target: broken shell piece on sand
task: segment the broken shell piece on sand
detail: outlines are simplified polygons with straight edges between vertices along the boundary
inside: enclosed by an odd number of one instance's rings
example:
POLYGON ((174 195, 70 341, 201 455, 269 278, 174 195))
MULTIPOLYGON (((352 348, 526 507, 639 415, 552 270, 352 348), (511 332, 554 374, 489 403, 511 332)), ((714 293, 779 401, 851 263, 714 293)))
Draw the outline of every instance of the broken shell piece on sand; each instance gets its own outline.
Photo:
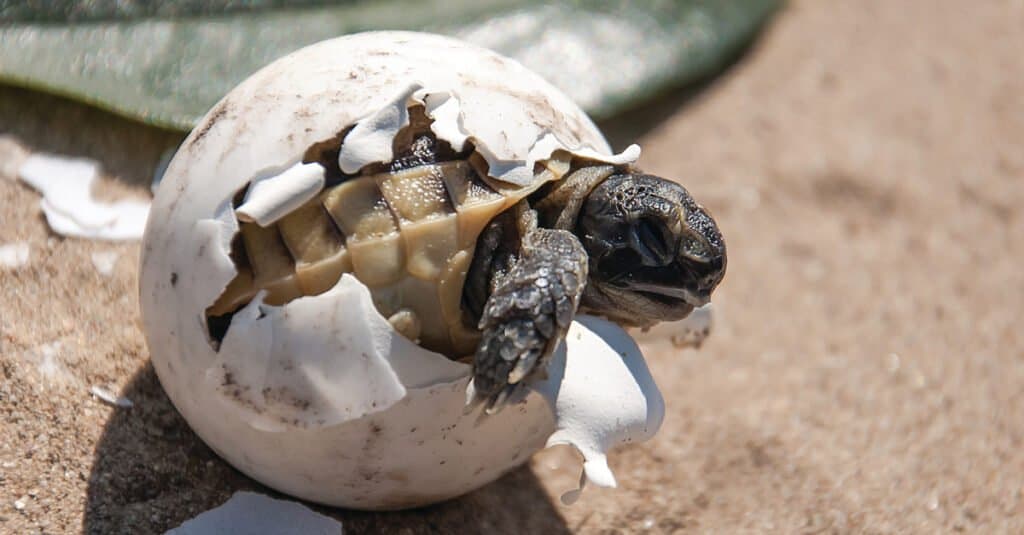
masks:
POLYGON ((99 176, 99 164, 92 160, 37 153, 27 157, 21 165, 18 172, 21 180, 43 194, 40 204, 51 230, 64 236, 113 241, 138 240, 142 236, 150 205, 149 201, 133 200, 123 200, 111 203, 96 201, 91 194, 92 185, 99 176))
POLYGON ((16 269, 26 265, 29 261, 31 249, 28 242, 16 242, 14 243, 0 244, 0 268, 12 269, 16 269))
POLYGON ((636 146, 614 156, 595 125, 565 96, 515 62, 488 51, 440 36, 384 31, 331 40, 303 49, 264 68, 225 97, 203 120, 172 160, 154 201, 143 245, 140 291, 144 326, 156 371, 171 400, 201 438, 236 468, 277 490, 320 503, 366 509, 400 509, 436 502, 469 492, 521 464, 546 444, 571 443, 584 457, 584 477, 595 485, 615 485, 604 454, 612 446, 649 439, 660 425, 664 405, 636 344, 621 328, 599 319, 579 317, 550 367, 548 380, 535 382, 525 400, 494 415, 463 411, 471 368, 457 358, 430 351, 399 334, 380 313, 366 285, 349 273, 317 292, 272 301, 264 290, 245 296, 213 316, 208 313, 240 272, 231 255, 240 235, 240 219, 270 223, 352 171, 371 169, 392 157, 392 142, 409 122, 412 107, 425 112, 438 139, 471 150, 492 185, 518 188, 557 157, 578 156, 610 162, 630 162, 639 155, 636 146))
POLYGON ((714 306, 711 302, 695 309, 684 319, 668 324, 667 329, 671 332, 670 339, 673 345, 679 349, 690 347, 699 349, 705 340, 709 337, 714 325, 714 306))
POLYGON ((235 493, 229 500, 217 507, 204 512, 169 531, 165 535, 220 535, 230 533, 272 533, 276 535, 339 535, 344 532, 342 524, 336 520, 315 512, 301 504, 285 500, 274 499, 254 492, 241 491, 235 493))

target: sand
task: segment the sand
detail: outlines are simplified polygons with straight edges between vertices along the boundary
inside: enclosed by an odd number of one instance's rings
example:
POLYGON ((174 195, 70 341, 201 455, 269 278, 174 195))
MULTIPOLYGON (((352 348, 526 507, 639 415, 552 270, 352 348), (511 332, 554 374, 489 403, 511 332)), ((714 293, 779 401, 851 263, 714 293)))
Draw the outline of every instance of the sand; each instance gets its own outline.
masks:
MULTIPOLYGON (((639 141, 646 170, 679 179, 715 213, 729 244, 729 274, 715 297, 719 313, 715 333, 700 351, 674 349, 664 328, 639 336, 669 408, 663 429, 653 441, 621 450, 610 458, 621 488, 586 493, 577 506, 563 507, 556 499, 577 477, 571 453, 549 451, 490 486, 451 502, 407 513, 373 514, 317 508, 342 520, 348 533, 619 533, 1024 533, 1024 343, 1019 322, 1024 315, 1024 118, 1024 4, 1018 1, 964 2, 957 0, 807 0, 790 2, 749 53, 696 95, 671 95, 603 125, 616 144, 639 141)), ((96 157, 108 172, 99 192, 104 196, 146 195, 154 163, 180 138, 60 99, 0 86, 0 244, 28 243, 28 264, 0 270, 0 533, 159 533, 245 489, 271 492, 229 468, 192 434, 158 387, 137 322, 136 271, 138 245, 89 242, 52 235, 38 211, 38 194, 9 179, 23 150, 96 157), (96 385, 131 399, 132 408, 116 408, 89 394, 96 385), (96 270, 91 255, 113 252, 119 256, 109 277, 96 270)))

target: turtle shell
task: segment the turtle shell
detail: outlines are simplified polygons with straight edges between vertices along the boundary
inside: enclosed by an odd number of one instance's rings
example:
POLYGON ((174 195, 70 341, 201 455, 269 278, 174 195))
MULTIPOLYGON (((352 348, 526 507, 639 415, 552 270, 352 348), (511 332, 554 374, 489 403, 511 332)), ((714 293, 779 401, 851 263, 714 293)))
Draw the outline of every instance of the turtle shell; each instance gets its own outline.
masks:
MULTIPOLYGON (((300 297, 320 294, 332 288, 344 273, 351 273, 369 288, 378 311, 408 338, 433 351, 452 356, 471 354, 479 341, 479 332, 462 312, 461 301, 463 285, 474 254, 477 238, 490 220, 548 182, 561 180, 570 168, 571 155, 560 150, 535 165, 533 181, 520 185, 489 178, 486 160, 471 151, 469 157, 412 166, 396 170, 363 173, 326 188, 298 208, 265 227, 255 222, 241 222, 235 260, 238 274, 208 310, 211 316, 227 315, 250 301, 260 289, 266 291, 264 302, 277 306, 300 297)), ((417 120, 407 130, 415 129, 417 120)))

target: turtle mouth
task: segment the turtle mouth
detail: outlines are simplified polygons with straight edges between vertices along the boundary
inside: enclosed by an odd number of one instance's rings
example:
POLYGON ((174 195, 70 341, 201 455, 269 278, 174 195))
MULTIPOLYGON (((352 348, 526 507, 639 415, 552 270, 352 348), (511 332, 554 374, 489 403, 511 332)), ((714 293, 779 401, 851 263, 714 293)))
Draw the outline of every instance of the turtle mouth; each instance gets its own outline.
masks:
POLYGON ((614 252, 600 261, 595 271, 601 275, 611 274, 597 277, 601 280, 600 286, 609 299, 607 306, 611 308, 623 308, 610 313, 635 323, 645 321, 669 321, 685 317, 694 308, 705 305, 709 300, 709 292, 702 292, 692 283, 692 278, 684 267, 677 264, 659 267, 640 266, 635 252, 630 249, 625 249, 614 252), (638 319, 631 316, 643 316, 638 319))
POLYGON ((633 281, 624 281, 621 287, 663 304, 672 305, 686 304, 696 308, 707 304, 710 300, 710 295, 706 293, 699 293, 684 287, 664 285, 656 283, 633 281))
POLYGON ((672 321, 684 318, 696 307, 675 291, 664 292, 661 287, 644 289, 631 288, 621 283, 598 284, 596 289, 604 296, 605 302, 601 309, 602 313, 611 316, 626 324, 637 326, 647 326, 662 321, 672 321))
POLYGON ((673 307, 685 304, 687 303, 683 299, 654 292, 639 290, 631 290, 649 301, 652 301, 667 306, 673 307))

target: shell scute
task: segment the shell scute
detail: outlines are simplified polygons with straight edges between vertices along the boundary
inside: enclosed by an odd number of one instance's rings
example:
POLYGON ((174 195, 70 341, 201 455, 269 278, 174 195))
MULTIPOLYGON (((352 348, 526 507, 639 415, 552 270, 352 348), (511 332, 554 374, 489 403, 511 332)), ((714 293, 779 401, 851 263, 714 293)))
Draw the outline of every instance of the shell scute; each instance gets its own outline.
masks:
POLYGON ((446 171, 455 165, 450 162, 445 164, 426 165, 392 173, 383 173, 375 176, 382 193, 391 209, 399 218, 401 224, 414 223, 429 219, 447 216, 455 213, 448 195, 443 177, 446 171))
POLYGON ((433 347, 450 348, 450 343, 446 320, 440 313, 440 299, 436 282, 422 280, 411 276, 407 276, 394 283, 380 288, 371 288, 371 294, 376 308, 384 317, 389 318, 395 314, 404 311, 409 311, 414 314, 420 325, 420 334, 418 343, 424 347, 433 347))
POLYGON ((469 162, 459 161, 444 174, 445 185, 458 214, 459 234, 459 248, 469 249, 475 246, 476 239, 489 221, 507 205, 507 199, 484 182, 469 162))
POLYGON ((268 291, 264 302, 271 304, 281 304, 301 296, 302 292, 295 277, 293 261, 281 238, 276 226, 264 227, 254 224, 243 224, 240 229, 249 263, 252 269, 254 287, 268 291))
POLYGON ((342 274, 353 270, 351 258, 345 245, 345 238, 336 227, 320 201, 304 206, 280 220, 277 225, 283 241, 295 262, 295 272, 298 283, 304 295, 317 295, 330 289, 340 278, 342 274))
POLYGON ((399 232, 398 224, 374 177, 360 177, 334 187, 325 194, 322 201, 331 217, 345 235, 348 249, 351 256, 354 274, 366 285, 373 288, 395 283, 405 275, 405 255, 403 239, 399 232))
POLYGON ((439 277, 445 265, 458 249, 458 238, 457 214, 448 195, 443 176, 455 165, 451 162, 443 164, 427 165, 391 173, 383 173, 375 176, 379 186, 391 209, 397 217, 399 228, 406 246, 407 267, 409 274, 420 279, 433 281, 439 277))
POLYGON ((458 227, 456 214, 409 224, 402 226, 402 234, 406 245, 407 263, 407 269, 410 275, 424 280, 435 281, 440 277, 447 264, 458 250, 458 227))

